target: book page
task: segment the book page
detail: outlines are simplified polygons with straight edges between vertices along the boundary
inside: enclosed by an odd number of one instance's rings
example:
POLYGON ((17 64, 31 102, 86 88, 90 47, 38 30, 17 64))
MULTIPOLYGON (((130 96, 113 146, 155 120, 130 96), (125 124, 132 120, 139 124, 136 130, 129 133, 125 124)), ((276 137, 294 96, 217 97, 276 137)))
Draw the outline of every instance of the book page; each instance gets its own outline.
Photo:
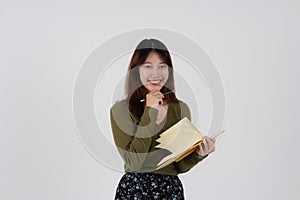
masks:
POLYGON ((159 139, 155 140, 161 143, 155 147, 166 149, 171 152, 171 154, 167 156, 160 161, 158 165, 159 169, 175 161, 182 156, 188 151, 197 143, 202 140, 202 133, 191 123, 189 119, 185 117, 170 128, 161 134, 159 139))

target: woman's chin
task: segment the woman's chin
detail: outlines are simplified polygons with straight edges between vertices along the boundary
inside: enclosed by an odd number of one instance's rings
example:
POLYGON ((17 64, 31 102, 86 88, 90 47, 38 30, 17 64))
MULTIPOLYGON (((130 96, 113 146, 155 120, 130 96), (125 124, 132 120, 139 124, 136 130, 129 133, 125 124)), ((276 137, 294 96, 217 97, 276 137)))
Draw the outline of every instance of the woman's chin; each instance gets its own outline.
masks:
POLYGON ((159 90, 163 87, 160 85, 149 85, 145 87, 150 91, 150 92, 155 90, 159 90))

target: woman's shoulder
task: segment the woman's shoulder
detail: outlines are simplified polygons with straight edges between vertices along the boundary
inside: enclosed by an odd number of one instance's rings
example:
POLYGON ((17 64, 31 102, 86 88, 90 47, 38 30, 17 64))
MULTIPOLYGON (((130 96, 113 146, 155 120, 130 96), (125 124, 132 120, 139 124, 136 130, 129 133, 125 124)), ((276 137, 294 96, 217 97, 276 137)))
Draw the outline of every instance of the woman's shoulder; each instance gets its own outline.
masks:
POLYGON ((191 114, 188 104, 183 101, 180 100, 179 103, 180 120, 181 119, 185 117, 189 118, 191 121, 191 114))
POLYGON ((180 108, 186 110, 184 109, 189 109, 189 108, 188 104, 181 100, 179 100, 179 103, 178 103, 180 107, 180 108))
POLYGON ((175 117, 179 120, 183 118, 185 116, 189 116, 190 110, 188 106, 188 104, 181 100, 180 100, 176 103, 172 103, 170 104, 171 108, 170 106, 171 111, 169 112, 172 112, 174 117, 175 117))
POLYGON ((110 109, 111 116, 118 120, 124 121, 124 123, 127 122, 125 123, 129 122, 124 120, 125 119, 129 119, 135 122, 137 121, 137 120, 131 113, 129 109, 129 104, 127 100, 125 99, 123 99, 115 102, 110 109))
POLYGON ((127 101, 123 99, 123 100, 116 101, 116 102, 112 105, 111 110, 115 111, 113 110, 128 110, 128 106, 129 106, 127 101))

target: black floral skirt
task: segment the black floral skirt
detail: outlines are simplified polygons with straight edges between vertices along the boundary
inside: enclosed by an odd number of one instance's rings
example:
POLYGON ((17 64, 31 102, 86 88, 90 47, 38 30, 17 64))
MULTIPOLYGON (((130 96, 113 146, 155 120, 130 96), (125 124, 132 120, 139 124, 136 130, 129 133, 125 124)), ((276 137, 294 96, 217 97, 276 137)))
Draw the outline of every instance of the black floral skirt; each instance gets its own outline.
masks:
POLYGON ((119 183, 116 191, 115 200, 150 200, 154 199, 165 200, 184 200, 184 193, 182 184, 178 176, 167 175, 150 173, 130 173, 126 172, 122 177, 119 183))

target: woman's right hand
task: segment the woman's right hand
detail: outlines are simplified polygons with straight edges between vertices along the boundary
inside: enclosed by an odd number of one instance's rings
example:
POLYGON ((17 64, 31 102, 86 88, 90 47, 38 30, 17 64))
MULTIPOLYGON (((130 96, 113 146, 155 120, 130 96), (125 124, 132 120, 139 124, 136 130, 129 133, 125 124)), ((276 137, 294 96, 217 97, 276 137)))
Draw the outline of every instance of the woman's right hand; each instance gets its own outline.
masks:
POLYGON ((157 109, 159 105, 161 105, 163 101, 164 96, 159 90, 155 90, 150 92, 146 95, 146 106, 149 106, 157 109))

